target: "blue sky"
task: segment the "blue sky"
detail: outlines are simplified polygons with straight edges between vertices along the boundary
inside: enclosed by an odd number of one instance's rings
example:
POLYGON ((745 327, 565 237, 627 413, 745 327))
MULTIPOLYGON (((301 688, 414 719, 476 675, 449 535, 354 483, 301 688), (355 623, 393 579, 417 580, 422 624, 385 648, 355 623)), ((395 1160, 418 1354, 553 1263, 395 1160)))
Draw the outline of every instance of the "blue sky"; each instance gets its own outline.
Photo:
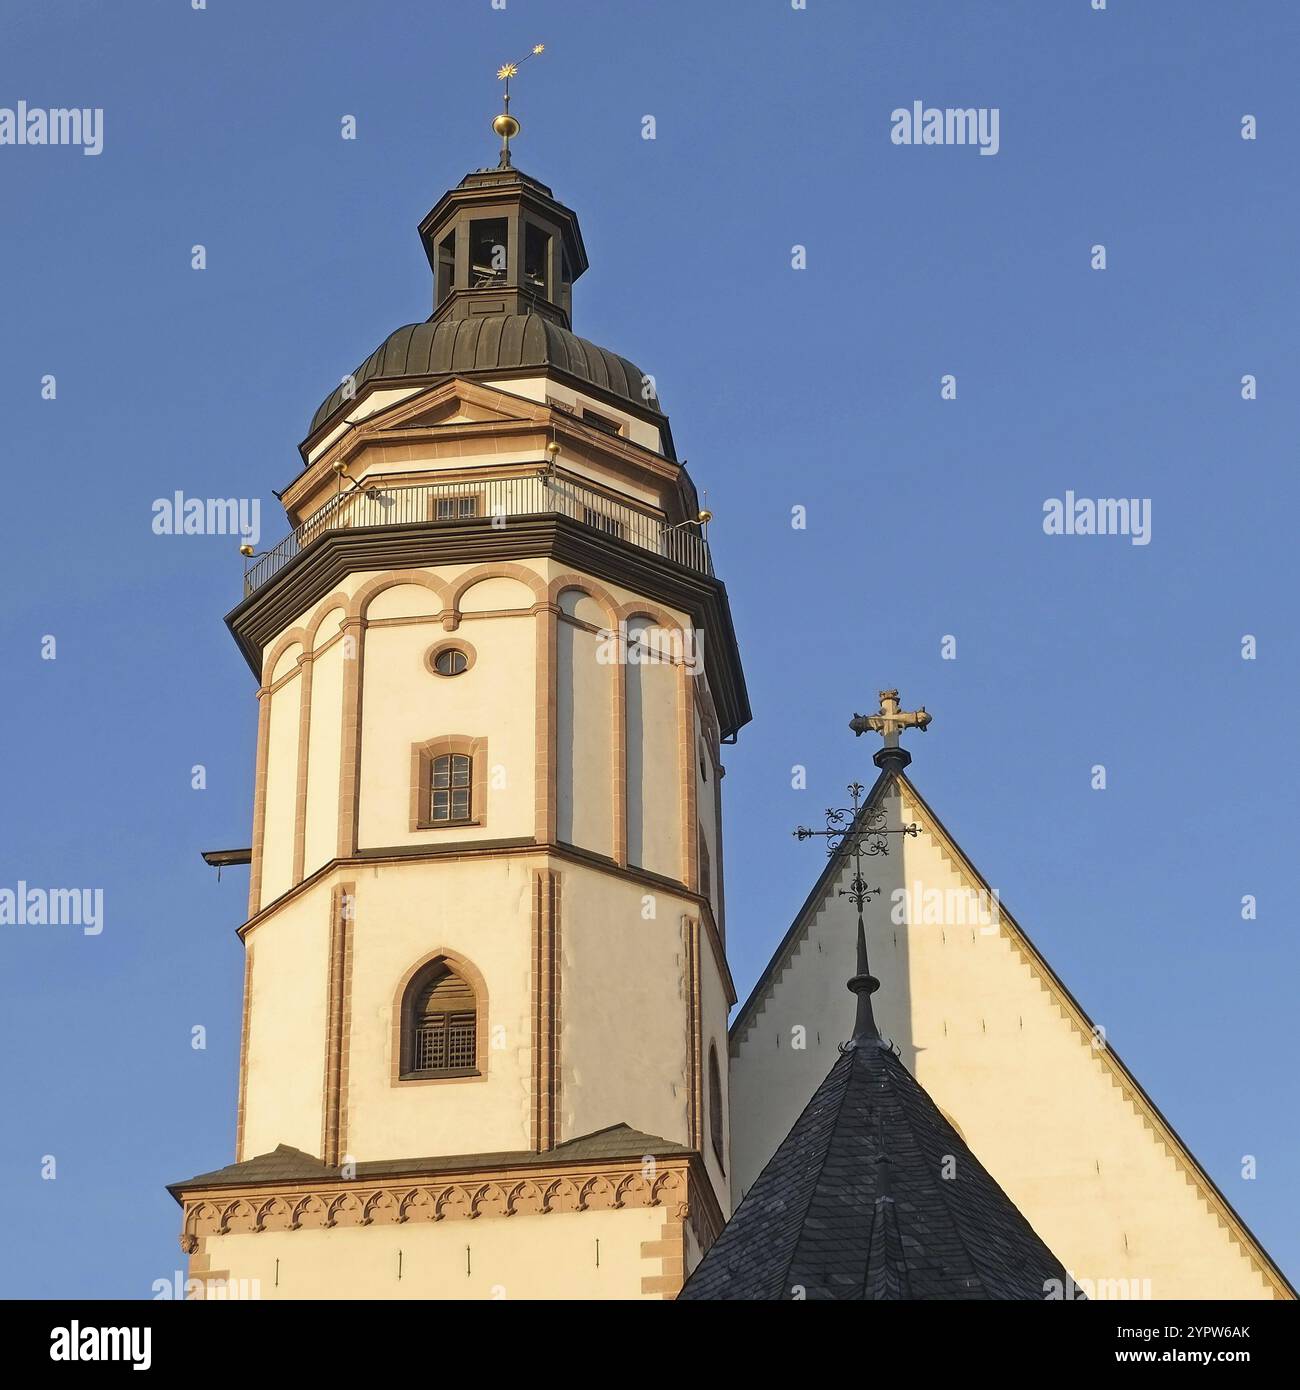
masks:
POLYGON ((910 769, 918 786, 1276 1259, 1299 1272, 1300 1120, 1294 1062, 1297 873, 1296 398, 1297 94, 1300 8, 1285 0, 1137 0, 866 5, 849 0, 622 3, 601 0, 355 4, 54 0, 6 8, 0 103, 104 108, 104 153, 0 146, 5 584, 0 882, 103 887, 105 931, 0 927, 0 1173, 12 1197, 0 1294, 141 1297, 179 1266, 176 1210, 162 1184, 229 1161, 233 1140, 245 870, 216 879, 197 851, 249 842, 255 715, 252 679, 220 620, 238 599, 241 562, 228 538, 154 536, 151 502, 173 494, 262 497, 267 537, 313 408, 393 327, 428 315, 430 276, 414 228, 444 189, 494 157, 495 66, 544 40, 548 50, 516 83, 517 161, 579 213, 592 266, 575 291, 575 329, 654 372, 681 452, 717 516, 710 538, 734 608, 756 718, 726 759, 729 948, 742 999, 823 865, 788 833, 875 769, 845 723, 889 684, 936 715, 910 769), (891 145, 890 111, 913 103, 999 108, 1001 151, 891 145), (1151 498, 1152 542, 1044 535, 1043 500, 1065 494, 1151 498), (808 767, 809 790, 791 790, 792 765, 808 767))

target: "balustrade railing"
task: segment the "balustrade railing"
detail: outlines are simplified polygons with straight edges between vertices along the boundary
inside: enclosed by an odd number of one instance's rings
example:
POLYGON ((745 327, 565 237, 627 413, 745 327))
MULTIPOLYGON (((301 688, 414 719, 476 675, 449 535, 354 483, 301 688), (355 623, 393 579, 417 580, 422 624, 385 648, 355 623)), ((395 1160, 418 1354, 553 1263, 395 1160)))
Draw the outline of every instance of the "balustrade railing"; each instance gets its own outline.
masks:
POLYGON ((635 508, 617 502, 563 475, 538 472, 517 477, 385 487, 379 480, 368 480, 339 494, 246 570, 244 581, 245 596, 252 594, 317 538, 336 530, 389 525, 448 524, 487 520, 504 528, 513 519, 556 513, 566 515, 591 528, 707 574, 713 574, 707 541, 695 525, 671 527, 635 508))

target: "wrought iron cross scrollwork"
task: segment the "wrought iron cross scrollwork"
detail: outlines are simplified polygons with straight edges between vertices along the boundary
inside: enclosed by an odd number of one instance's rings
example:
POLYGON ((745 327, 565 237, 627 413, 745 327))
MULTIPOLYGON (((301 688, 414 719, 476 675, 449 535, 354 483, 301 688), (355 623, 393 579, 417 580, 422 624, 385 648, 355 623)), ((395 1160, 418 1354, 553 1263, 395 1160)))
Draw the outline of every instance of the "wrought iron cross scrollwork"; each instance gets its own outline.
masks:
POLYGON ((880 888, 868 885, 863 876, 861 859, 889 854, 888 836, 895 834, 916 837, 920 826, 915 823, 897 827, 886 827, 886 810, 877 807, 864 811, 862 805, 863 786, 855 781, 848 788, 852 801, 851 807, 826 809, 826 829, 818 830, 802 826, 794 830, 793 835, 801 841, 814 837, 825 837, 828 856, 833 858, 842 851, 854 859, 854 876, 848 888, 839 890, 840 896, 847 896, 855 903, 860 915, 868 898, 880 895, 880 888))
MULTIPOLYGON (((799 841, 819 836, 826 840, 828 856, 833 859, 842 853, 853 858, 853 876, 847 888, 839 889, 839 895, 849 897, 857 908, 857 968, 848 985, 858 1000, 852 1041, 843 1045, 842 1051, 880 1040, 870 1001, 880 982, 869 971, 864 916, 866 901, 881 894, 881 888, 869 885, 863 875, 862 859, 889 854, 889 835, 917 836, 920 828, 915 822, 890 828, 886 823, 888 813, 880 806, 865 808, 862 803, 863 786, 856 782, 849 785, 852 807, 827 809, 825 830, 800 826, 792 832, 799 841)), ((873 758, 883 771, 902 772, 910 757, 899 745, 899 732, 913 727, 923 733, 933 718, 922 708, 914 712, 901 711, 897 690, 880 691, 880 714, 854 717, 850 725, 855 733, 874 732, 881 735, 885 745, 873 758)))

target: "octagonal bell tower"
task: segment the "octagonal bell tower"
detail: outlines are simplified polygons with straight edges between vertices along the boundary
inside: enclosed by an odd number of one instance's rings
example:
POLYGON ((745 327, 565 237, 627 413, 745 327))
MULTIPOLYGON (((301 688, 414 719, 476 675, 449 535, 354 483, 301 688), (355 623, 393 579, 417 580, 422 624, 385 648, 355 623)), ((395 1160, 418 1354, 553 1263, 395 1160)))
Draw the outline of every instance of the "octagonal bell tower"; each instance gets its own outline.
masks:
POLYGON ((729 1213, 725 1019, 734 994, 724 954, 720 749, 750 717, 726 595, 711 567, 703 514, 649 375, 572 332, 572 286, 588 265, 577 218, 540 183, 504 163, 466 176, 419 224, 434 278, 432 318, 398 328, 320 405, 301 450, 304 467, 282 492, 290 536, 252 564, 228 624, 256 679, 259 710, 236 1150, 233 1163, 174 1186, 193 1278, 206 1289, 225 1279, 258 1280, 261 1297, 671 1297, 729 1213))

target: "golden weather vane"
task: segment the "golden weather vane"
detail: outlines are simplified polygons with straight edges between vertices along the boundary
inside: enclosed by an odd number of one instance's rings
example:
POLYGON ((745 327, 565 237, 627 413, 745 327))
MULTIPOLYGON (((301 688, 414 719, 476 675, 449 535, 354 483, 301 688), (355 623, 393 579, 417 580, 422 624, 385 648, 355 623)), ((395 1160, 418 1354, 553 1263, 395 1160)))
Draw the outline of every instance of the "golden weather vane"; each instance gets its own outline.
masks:
POLYGON ((510 158, 509 141, 520 132, 520 122, 509 113, 510 91, 510 79, 518 74, 519 69, 530 57, 542 54, 545 48, 544 44, 536 44, 526 56, 517 62, 507 62, 498 69, 497 78, 505 83, 503 112, 494 119, 492 125, 494 132, 502 137, 502 149, 499 164, 500 168, 509 168, 511 162, 510 158))

